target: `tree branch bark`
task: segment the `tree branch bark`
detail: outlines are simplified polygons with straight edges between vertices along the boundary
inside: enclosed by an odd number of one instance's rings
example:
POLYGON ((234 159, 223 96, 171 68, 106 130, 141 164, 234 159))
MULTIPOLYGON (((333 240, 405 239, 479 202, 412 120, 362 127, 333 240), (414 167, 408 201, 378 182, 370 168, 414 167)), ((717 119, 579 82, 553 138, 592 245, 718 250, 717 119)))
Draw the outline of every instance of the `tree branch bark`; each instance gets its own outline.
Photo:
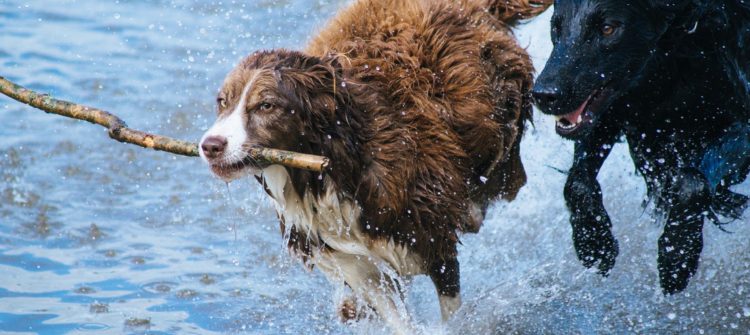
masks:
MULTIPOLYGON (((197 144, 132 129, 121 119, 115 115, 99 109, 52 98, 49 94, 41 94, 18 85, 0 76, 0 92, 18 101, 46 112, 81 120, 100 125, 108 129, 109 136, 113 139, 123 143, 135 144, 142 147, 171 153, 179 155, 195 157, 199 155, 197 144)), ((283 165, 292 168, 323 172, 330 162, 325 157, 273 149, 263 148, 252 148, 249 153, 258 162, 283 165)))

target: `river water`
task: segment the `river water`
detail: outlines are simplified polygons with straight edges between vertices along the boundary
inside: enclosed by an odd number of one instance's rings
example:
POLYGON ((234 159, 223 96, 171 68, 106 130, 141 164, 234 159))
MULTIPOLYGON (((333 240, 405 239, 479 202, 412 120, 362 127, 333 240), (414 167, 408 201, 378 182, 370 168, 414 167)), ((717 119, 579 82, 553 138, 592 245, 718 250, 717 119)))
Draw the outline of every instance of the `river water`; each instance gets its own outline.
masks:
MULTIPOLYGON (((369 320, 349 327, 338 324, 331 299, 336 292, 316 270, 310 273, 289 257, 282 243, 274 213, 257 185, 249 179, 227 185, 213 178, 199 159, 180 158, 109 141, 103 128, 42 113, 0 97, 0 333, 25 334, 207 334, 230 333, 267 334, 384 333, 383 325, 369 320)), ((670 298, 660 295, 656 269, 656 242, 661 230, 640 207, 645 191, 624 146, 619 144, 600 177, 621 249, 616 268, 606 280, 579 265, 573 249, 561 192, 565 176, 555 170, 569 167, 572 145, 554 135, 553 122, 537 113, 534 128, 523 141, 523 157, 531 180, 514 203, 495 205, 480 235, 463 236, 461 255, 464 306, 452 321, 440 325, 437 300, 428 278, 415 278, 406 300, 424 333, 506 334, 750 333, 750 255, 748 247, 750 215, 726 227, 731 235, 706 225, 706 244, 700 269, 685 293, 670 298)), ((41 1, 0 0, 0 75, 31 88, 115 112, 135 128, 196 141, 213 120, 213 97, 225 74, 243 56, 260 48, 299 48, 346 0, 172 1, 125 1, 75 0, 41 1)), ((517 30, 540 70, 550 51, 547 14, 517 30)), ((737 189, 750 194, 750 184, 737 189)))

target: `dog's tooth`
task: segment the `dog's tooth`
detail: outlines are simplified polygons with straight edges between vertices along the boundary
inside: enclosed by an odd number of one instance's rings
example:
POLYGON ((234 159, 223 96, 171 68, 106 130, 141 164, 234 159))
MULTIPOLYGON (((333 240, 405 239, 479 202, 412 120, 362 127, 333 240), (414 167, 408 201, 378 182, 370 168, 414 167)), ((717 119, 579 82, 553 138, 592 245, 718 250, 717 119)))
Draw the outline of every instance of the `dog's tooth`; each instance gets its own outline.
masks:
POLYGON ((583 119, 582 115, 579 115, 576 122, 578 124, 582 122, 583 120, 583 119))

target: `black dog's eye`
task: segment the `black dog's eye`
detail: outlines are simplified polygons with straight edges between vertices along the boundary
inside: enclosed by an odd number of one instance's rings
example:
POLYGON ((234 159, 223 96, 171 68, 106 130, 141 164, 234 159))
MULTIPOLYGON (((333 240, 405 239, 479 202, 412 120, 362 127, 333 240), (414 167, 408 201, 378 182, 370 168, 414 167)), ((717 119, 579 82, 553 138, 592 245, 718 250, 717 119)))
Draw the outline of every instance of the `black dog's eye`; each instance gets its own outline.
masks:
POLYGON ((273 105, 269 103, 261 103, 258 107, 259 110, 262 111, 267 111, 272 109, 273 107, 273 105))
POLYGON ((606 37, 612 36, 615 32, 616 32, 617 28, 615 25, 606 23, 601 26, 601 34, 606 37))

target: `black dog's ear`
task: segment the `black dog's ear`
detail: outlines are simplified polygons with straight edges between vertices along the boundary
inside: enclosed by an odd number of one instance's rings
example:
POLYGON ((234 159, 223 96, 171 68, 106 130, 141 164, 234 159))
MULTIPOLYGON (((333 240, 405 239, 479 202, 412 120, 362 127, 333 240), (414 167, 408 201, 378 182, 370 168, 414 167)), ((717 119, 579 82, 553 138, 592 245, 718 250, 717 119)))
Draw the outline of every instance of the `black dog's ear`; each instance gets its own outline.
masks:
POLYGON ((665 32, 668 28, 678 35, 691 34, 695 32, 699 27, 701 21, 711 6, 715 6, 715 1, 711 0, 649 0, 651 7, 649 13, 660 13, 663 17, 654 19, 663 20, 665 32))
POLYGON ((711 7, 716 5, 714 0, 649 0, 649 4, 652 10, 668 15, 673 19, 683 19, 688 15, 693 15, 695 14, 702 15, 711 7))
POLYGON ((650 6, 654 9, 669 13, 677 13, 681 11, 687 5, 693 1, 691 0, 650 0, 650 6))

